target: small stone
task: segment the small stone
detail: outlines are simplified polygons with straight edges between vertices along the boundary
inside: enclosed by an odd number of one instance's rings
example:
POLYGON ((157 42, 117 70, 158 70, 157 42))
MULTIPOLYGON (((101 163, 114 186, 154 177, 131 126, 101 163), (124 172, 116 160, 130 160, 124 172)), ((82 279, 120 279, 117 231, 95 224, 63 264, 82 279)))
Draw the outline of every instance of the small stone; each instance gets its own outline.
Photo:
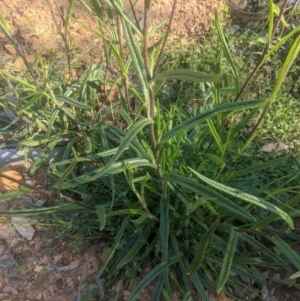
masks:
POLYGON ((12 217, 11 220, 14 227, 22 237, 26 238, 28 240, 32 240, 33 236, 35 232, 34 228, 29 224, 33 221, 25 217, 15 216, 17 217, 12 217))
POLYGON ((18 291, 14 288, 12 286, 11 291, 13 295, 18 295, 18 291))
POLYGON ((42 271, 43 269, 44 271, 44 266, 39 265, 34 268, 34 272, 38 272, 37 273, 42 271))
POLYGON ((6 293, 10 293, 12 288, 11 286, 7 285, 3 288, 3 292, 6 293))

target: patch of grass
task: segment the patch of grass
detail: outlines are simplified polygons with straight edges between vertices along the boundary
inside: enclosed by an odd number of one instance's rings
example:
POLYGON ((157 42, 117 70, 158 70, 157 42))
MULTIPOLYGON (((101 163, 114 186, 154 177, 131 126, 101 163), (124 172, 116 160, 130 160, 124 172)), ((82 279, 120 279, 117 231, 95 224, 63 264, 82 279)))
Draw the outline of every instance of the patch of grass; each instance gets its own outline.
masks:
MULTIPOLYGON (((174 300, 175 296, 182 300, 209 300, 209 292, 230 294, 229 287, 243 287, 245 293, 261 291, 250 287, 246 292, 245 283, 253 282, 262 287, 265 283, 264 269, 285 269, 290 273, 298 271, 300 259, 282 238, 294 229, 293 219, 300 216, 298 182, 300 172, 298 162, 291 155, 281 156, 260 153, 261 135, 271 137, 276 121, 284 128, 285 117, 278 122, 273 111, 289 71, 293 69, 299 53, 299 26, 283 37, 267 36, 273 43, 257 62, 247 54, 246 62, 254 62, 250 69, 258 68, 257 77, 242 69, 245 55, 235 43, 235 37, 228 35, 216 16, 214 36, 189 55, 179 59, 160 55, 165 53, 161 43, 149 48, 147 27, 142 31, 122 7, 121 1, 107 1, 108 23, 98 1, 82 2, 86 9, 93 11, 99 22, 98 34, 102 40, 106 63, 88 66, 77 78, 72 79, 43 61, 24 77, 0 70, 1 83, 9 87, 15 100, 14 106, 5 101, 2 106, 8 108, 17 116, 2 132, 7 135, 13 130, 17 133, 15 137, 22 147, 42 147, 44 151, 31 168, 32 174, 43 166, 51 150, 59 146, 60 152, 46 170, 53 181, 51 190, 61 200, 57 206, 0 212, 5 215, 20 214, 28 215, 49 214, 65 235, 76 235, 81 242, 86 238, 104 240, 108 249, 107 257, 97 275, 104 283, 106 290, 113 288, 115 294, 110 300, 118 300, 124 287, 131 291, 128 300, 134 300, 149 286, 153 300, 174 300), (271 63, 274 53, 284 59, 275 71, 271 63), (286 39, 285 53, 279 55, 282 39, 286 39), (266 86, 260 80, 261 74, 266 75, 266 86), (117 95, 111 100, 109 91, 114 90, 117 95), (262 120, 267 127, 265 131, 261 131, 262 120), (211 51, 211 41, 218 41, 211 51)), ((147 21, 148 9, 146 5, 143 18, 147 21)), ((1 28, 9 36, 6 26, 2 21, 1 28)), ((287 88, 292 103, 291 86, 287 88)), ((69 15, 75 2, 71 0, 69 15)), ((293 139, 293 133, 287 139, 293 139)))

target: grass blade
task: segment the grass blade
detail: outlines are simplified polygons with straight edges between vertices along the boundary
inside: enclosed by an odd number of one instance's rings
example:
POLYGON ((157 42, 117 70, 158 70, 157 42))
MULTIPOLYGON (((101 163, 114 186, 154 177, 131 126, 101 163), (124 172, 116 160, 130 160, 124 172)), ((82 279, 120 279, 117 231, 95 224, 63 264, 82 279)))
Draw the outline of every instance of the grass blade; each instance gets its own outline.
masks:
POLYGON ((284 255, 288 261, 288 262, 293 264, 296 269, 300 271, 300 258, 299 254, 296 253, 294 249, 291 248, 289 244, 288 244, 278 236, 275 236, 271 238, 270 239, 276 246, 280 253, 284 255))
POLYGON ((185 80, 189 81, 206 82, 212 82, 217 80, 220 78, 220 74, 208 73, 202 72, 186 69, 172 69, 174 70, 169 70, 162 72, 155 76, 156 77, 152 80, 154 81, 165 80, 185 80))
POLYGON ((239 76, 235 67, 235 65, 228 46, 226 39, 223 32, 219 18, 216 12, 215 17, 215 22, 218 34, 219 37, 221 42, 222 48, 223 51, 231 69, 231 71, 233 75, 235 84, 235 89, 237 93, 239 90, 240 85, 239 82, 239 76))
POLYGON ((193 275, 201 266, 204 258, 207 252, 207 249, 209 244, 212 239, 212 237, 217 228, 219 224, 219 219, 217 219, 210 227, 205 233, 200 240, 198 244, 196 252, 192 261, 187 271, 187 275, 193 275))
POLYGON ((243 219, 254 222, 256 221, 256 218, 240 206, 224 196, 204 185, 195 180, 179 175, 172 173, 167 173, 163 175, 163 179, 171 183, 174 183, 183 186, 189 190, 194 192, 200 196, 203 196, 207 198, 212 202, 225 209, 229 213, 240 217, 243 219))
POLYGON ((118 247, 121 240, 126 227, 128 223, 128 218, 124 218, 126 219, 123 219, 122 223, 117 233, 113 246, 111 247, 109 255, 101 267, 97 274, 97 277, 100 277, 107 269, 108 265, 114 256, 115 253, 118 247))
POLYGON ((168 269, 169 266, 175 263, 178 259, 177 257, 169 261, 162 262, 149 272, 138 284, 132 293, 127 300, 128 301, 134 301, 143 289, 152 281, 160 275, 162 275, 165 270, 168 269))
POLYGON ((224 193, 226 193, 237 198, 269 211, 277 214, 278 215, 286 222, 290 229, 294 229, 294 224, 292 218, 285 212, 278 207, 266 201, 261 198, 251 195, 240 190, 236 188, 233 188, 217 182, 202 175, 196 171, 190 168, 189 168, 197 177, 209 185, 224 193))
MULTIPOLYGON (((92 171, 80 176, 67 181, 61 185, 61 189, 68 189, 76 187, 86 183, 92 182, 98 179, 98 178, 118 173, 123 172, 127 169, 128 165, 129 166, 133 169, 140 167, 148 167, 155 168, 154 164, 148 160, 144 159, 133 158, 133 159, 124 160, 110 165, 109 168, 106 166, 103 167, 92 171)), ((56 185, 53 186, 56 187, 56 185)))
POLYGON ((231 230, 229 239, 225 254, 224 255, 224 259, 222 265, 221 271, 217 282, 216 291, 218 295, 223 289, 228 279, 231 269, 233 258, 234 257, 238 239, 238 235, 232 227, 231 230))
POLYGON ((237 102, 233 103, 229 103, 219 105, 212 109, 204 112, 191 118, 184 121, 174 127, 170 130, 163 134, 160 144, 162 144, 166 142, 174 136, 178 136, 187 131, 195 127, 201 123, 215 116, 216 114, 221 113, 231 112, 248 109, 263 106, 268 100, 251 100, 249 101, 237 102))
MULTIPOLYGON (((5 202, 19 197, 25 194, 26 193, 30 192, 32 190, 26 189, 20 189, 18 190, 9 192, 1 194, 0 195, 0 203, 4 203, 5 202)), ((0 180, 0 187, 1 185, 1 178, 0 180)), ((1 177, 1 172, 0 175, 1 177)))

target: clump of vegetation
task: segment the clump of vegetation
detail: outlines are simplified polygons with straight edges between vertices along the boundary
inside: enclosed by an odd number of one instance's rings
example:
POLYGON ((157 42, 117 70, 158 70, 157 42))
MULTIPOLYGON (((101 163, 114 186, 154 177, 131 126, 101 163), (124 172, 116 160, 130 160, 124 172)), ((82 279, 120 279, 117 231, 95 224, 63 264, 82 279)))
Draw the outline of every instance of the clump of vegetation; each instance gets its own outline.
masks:
MULTIPOLYGON (((151 1, 145 1, 144 26, 141 30, 133 17, 125 13, 121 1, 105 1, 107 14, 96 0, 89 3, 81 1, 85 8, 93 12, 99 23, 98 33, 106 56, 101 65, 91 65, 77 78, 67 78, 65 70, 51 70, 52 66, 42 61, 37 70, 28 65, 30 71, 24 77, 0 70, 1 83, 9 87, 17 102, 13 106, 4 100, 2 106, 12 110, 16 118, 1 131, 6 135, 13 130, 21 147, 43 147, 43 152, 30 169, 32 173, 41 168, 52 150, 59 147, 60 152, 49 165, 47 171, 53 182, 51 189, 62 201, 58 206, 43 208, 30 208, 18 212, 24 215, 49 214, 57 221, 65 235, 75 234, 80 238, 101 239, 106 242, 108 256, 96 276, 102 279, 106 289, 115 289, 111 300, 118 300, 123 286, 132 291, 127 300, 135 300, 149 284, 153 300, 209 300, 209 293, 235 295, 230 286, 261 297, 261 288, 266 281, 263 271, 284 269, 292 275, 300 270, 300 258, 290 245, 298 236, 294 231, 294 218, 299 217, 299 162, 289 154, 279 156, 258 153, 261 133, 269 134, 273 126, 269 124, 273 114, 268 115, 271 105, 276 103, 288 73, 295 65, 300 48, 299 25, 280 36, 275 31, 280 22, 273 24, 274 10, 269 10, 269 28, 265 38, 264 50, 249 75, 248 70, 240 71, 242 58, 233 56, 234 44, 228 39, 218 15, 215 20, 215 33, 218 41, 212 60, 211 53, 202 60, 196 53, 174 63, 172 68, 166 65, 164 42, 168 35, 152 47, 148 47, 149 33, 147 29, 148 14, 151 9, 151 1), (257 92, 251 82, 261 71, 266 74, 264 67, 285 46, 285 54, 272 79, 262 94, 257 92), (267 130, 261 131, 263 120, 267 119, 267 130), (108 101, 113 90, 117 92, 112 101, 108 101), (104 99, 100 94, 99 87, 104 87, 104 99)), ((1 30, 11 39, 6 23, 1 18, 1 30)), ((69 17, 75 1, 70 1, 69 17)), ((10 211, 0 213, 9 215, 19 213, 10 211)))

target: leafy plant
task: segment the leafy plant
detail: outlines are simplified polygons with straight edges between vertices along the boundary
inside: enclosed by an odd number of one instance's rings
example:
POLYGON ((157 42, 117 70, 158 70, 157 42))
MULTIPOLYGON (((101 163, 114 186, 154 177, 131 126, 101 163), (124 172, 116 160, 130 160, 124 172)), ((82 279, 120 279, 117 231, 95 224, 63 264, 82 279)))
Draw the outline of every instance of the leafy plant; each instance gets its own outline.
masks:
MULTIPOLYGON (((117 300, 123 286, 132 290, 128 300, 136 300, 145 287, 150 286, 153 300, 173 300, 177 298, 185 300, 209 300, 208 292, 220 294, 229 286, 242 286, 245 279, 263 284, 264 280, 260 270, 281 267, 293 273, 298 267, 299 257, 280 236, 293 230, 293 218, 299 216, 299 193, 293 180, 273 185, 248 185, 263 171, 277 166, 283 159, 264 162, 251 161, 250 165, 240 167, 259 131, 259 127, 282 86, 288 72, 299 54, 299 25, 270 47, 274 32, 274 23, 270 22, 268 41, 260 61, 242 86, 238 71, 219 18, 215 22, 220 44, 213 72, 208 73, 198 70, 175 68, 164 71, 160 64, 176 4, 175 0, 166 36, 154 46, 149 47, 148 13, 151 9, 151 1, 144 1, 144 23, 142 29, 135 20, 135 11, 133 6, 131 14, 125 11, 121 1, 106 1, 102 7, 97 0, 90 3, 80 1, 85 8, 94 13, 99 23, 98 33, 106 56, 102 67, 90 66, 81 77, 70 82, 62 77, 52 78, 46 72, 38 75, 38 79, 32 74, 25 79, 0 70, 1 81, 12 88, 18 100, 14 113, 18 116, 3 132, 7 133, 23 115, 32 122, 20 125, 25 137, 19 144, 25 147, 41 146, 44 150, 31 169, 33 173, 42 166, 51 151, 59 145, 60 153, 49 166, 48 172, 54 180, 53 191, 65 201, 62 205, 48 208, 32 208, 17 212, 9 211, 0 214, 51 214, 64 228, 62 213, 77 212, 70 220, 74 228, 69 231, 105 240, 109 249, 107 257, 97 275, 103 279, 106 289, 114 287, 115 295, 112 299, 117 300), (248 99, 245 89, 257 70, 287 41, 292 41, 272 90, 264 99, 248 99), (207 98, 191 108, 179 100, 175 103, 162 103, 159 97, 172 81, 193 82, 203 89, 207 98), (104 85, 106 90, 118 89, 118 97, 111 102, 102 102, 99 95, 99 85, 104 85), (241 136, 259 109, 262 113, 246 139, 241 136)), ((295 180, 299 175, 299 165, 294 172, 295 180)), ((72 1, 66 20, 70 20, 72 1)), ((2 196, 2 201, 7 201, 7 196, 2 196)))

